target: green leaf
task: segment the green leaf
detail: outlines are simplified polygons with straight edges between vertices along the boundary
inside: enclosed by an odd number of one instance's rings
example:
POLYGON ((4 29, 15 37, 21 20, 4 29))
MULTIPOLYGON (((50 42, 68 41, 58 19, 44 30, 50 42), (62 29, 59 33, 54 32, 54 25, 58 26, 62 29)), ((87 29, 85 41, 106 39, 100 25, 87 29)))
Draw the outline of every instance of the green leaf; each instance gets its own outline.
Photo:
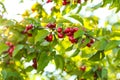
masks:
POLYGON ((27 72, 31 72, 34 68, 32 66, 28 66, 25 70, 27 72))
POLYGON ((47 52, 42 52, 39 57, 38 64, 38 66, 37 71, 40 72, 38 71, 43 71, 44 69, 48 64, 51 59, 51 55, 50 57, 47 52))
POLYGON ((71 51, 73 49, 73 45, 69 47, 65 50, 67 51, 71 51))
POLYGON ((120 22, 117 22, 113 24, 112 27, 112 31, 120 31, 120 22))
POLYGON ((79 15, 76 14, 68 16, 78 21, 83 25, 84 25, 83 20, 79 15))
POLYGON ((13 57, 25 46, 23 45, 17 45, 15 48, 14 52, 13 53, 13 57))
POLYGON ((113 1, 114 0, 103 0, 103 5, 101 6, 105 6, 113 1))
POLYGON ((9 69, 5 69, 1 71, 2 75, 4 80, 23 80, 23 79, 20 74, 16 71, 13 71, 9 69))
POLYGON ((82 8, 82 5, 79 5, 78 9, 76 13, 79 13, 82 8))
POLYGON ((97 51, 94 55, 89 58, 88 60, 94 61, 98 61, 104 58, 105 56, 104 51, 97 51))
POLYGON ((57 19, 57 23, 71 23, 71 21, 62 17, 59 19, 57 19))
POLYGON ((105 39, 101 39, 101 40, 95 43, 95 48, 98 50, 104 50, 107 44, 107 41, 105 39))
POLYGON ((39 42, 37 41, 42 42, 40 41, 44 40, 44 38, 50 33, 46 30, 38 30, 38 32, 36 36, 35 37, 35 43, 39 42))
POLYGON ((55 60, 56 67, 61 69, 62 71, 64 68, 64 58, 60 55, 55 55, 54 61, 55 60))
POLYGON ((7 51, 9 47, 5 44, 4 43, 0 43, 0 55, 3 51, 7 51))
POLYGON ((84 31, 82 30, 78 30, 78 31, 74 33, 74 38, 78 38, 83 36, 84 35, 84 31))
POLYGON ((107 69, 103 68, 102 71, 101 76, 102 74, 102 80, 107 80, 108 74, 108 73, 107 69))
POLYGON ((120 45, 120 41, 116 40, 113 40, 111 41, 106 45, 105 50, 109 50, 114 48, 120 45))
POLYGON ((79 46, 81 47, 85 47, 90 41, 90 39, 89 38, 85 38, 83 42, 81 39, 79 46))
POLYGON ((78 55, 80 51, 79 49, 74 50, 76 51, 70 56, 73 57, 74 57, 78 55))

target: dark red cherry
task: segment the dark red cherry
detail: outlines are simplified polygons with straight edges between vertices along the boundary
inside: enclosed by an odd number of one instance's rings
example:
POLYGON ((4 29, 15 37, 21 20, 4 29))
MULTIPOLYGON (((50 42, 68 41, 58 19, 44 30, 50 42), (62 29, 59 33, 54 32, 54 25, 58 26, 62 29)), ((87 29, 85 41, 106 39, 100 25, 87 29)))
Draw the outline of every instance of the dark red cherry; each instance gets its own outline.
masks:
POLYGON ((81 65, 80 70, 85 71, 86 70, 86 66, 82 66, 81 65))
POLYGON ((50 34, 45 38, 48 42, 51 42, 53 40, 53 36, 54 35, 50 34))
POLYGON ((90 47, 91 47, 91 43, 88 43, 87 46, 90 47))

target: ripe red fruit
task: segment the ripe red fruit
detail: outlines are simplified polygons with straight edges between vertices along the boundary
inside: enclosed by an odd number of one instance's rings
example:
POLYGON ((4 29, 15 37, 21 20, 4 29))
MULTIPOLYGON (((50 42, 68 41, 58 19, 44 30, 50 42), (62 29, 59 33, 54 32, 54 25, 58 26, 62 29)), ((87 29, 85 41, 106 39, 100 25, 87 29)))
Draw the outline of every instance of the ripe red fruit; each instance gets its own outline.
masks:
POLYGON ((86 66, 82 66, 81 65, 80 70, 85 71, 86 70, 86 66))
POLYGON ((15 46, 13 46, 8 49, 8 53, 10 56, 11 58, 12 56, 12 54, 14 50, 15 46))
POLYGON ((64 32, 65 33, 66 33, 70 32, 70 28, 69 27, 65 29, 64 32))
POLYGON ((11 47, 14 45, 10 42, 6 42, 6 46, 7 44, 10 48, 11 47))
POLYGON ((37 69, 37 64, 36 64, 31 65, 35 68, 33 69, 37 69))
POLYGON ((32 26, 34 25, 30 24, 26 26, 26 31, 30 30, 34 27, 32 26))
POLYGON ((73 36, 73 33, 71 32, 66 33, 67 36, 73 36))
POLYGON ((48 23, 47 26, 48 28, 53 29, 57 26, 56 25, 55 23, 48 23))
POLYGON ((37 62, 36 58, 32 58, 34 59, 32 60, 35 65, 37 62))
POLYGON ((31 61, 33 61, 33 65, 32 65, 36 70, 37 68, 37 62, 36 58, 32 58, 34 59, 31 61))
POLYGON ((87 46, 90 47, 91 47, 91 43, 88 43, 87 46))
POLYGON ((48 42, 51 42, 53 40, 53 36, 54 35, 50 34, 45 38, 48 42))
POLYGON ((93 44, 94 43, 94 39, 90 39, 90 43, 93 44))
POLYGON ((78 27, 74 27, 73 30, 75 32, 79 30, 79 28, 78 27))
POLYGON ((47 0, 46 4, 47 3, 49 3, 53 1, 51 0, 47 0))
POLYGON ((74 29, 72 28, 70 28, 70 32, 73 33, 74 33, 74 29))
POLYGON ((65 0, 61 3, 64 5, 66 5, 70 3, 71 2, 68 2, 65 0))
POLYGON ((77 0, 77 3, 81 3, 81 0, 77 0))
POLYGON ((64 36, 62 33, 58 33, 58 38, 63 38, 64 36))
POLYGON ((63 29, 60 27, 57 29, 58 34, 59 33, 61 33, 63 29))
POLYGON ((76 40, 73 36, 69 36, 69 41, 70 39, 71 43, 77 43, 77 38, 76 40))

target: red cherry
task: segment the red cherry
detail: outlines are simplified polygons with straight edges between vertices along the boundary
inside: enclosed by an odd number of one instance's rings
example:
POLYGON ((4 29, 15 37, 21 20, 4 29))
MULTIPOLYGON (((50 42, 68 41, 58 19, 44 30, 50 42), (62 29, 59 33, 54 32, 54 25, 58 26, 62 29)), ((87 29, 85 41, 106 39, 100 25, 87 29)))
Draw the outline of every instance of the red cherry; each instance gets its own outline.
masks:
POLYGON ((91 47, 91 43, 88 43, 87 46, 90 47, 91 47))
POLYGON ((56 25, 55 23, 48 23, 47 26, 48 28, 53 29, 57 26, 56 25))
POLYGON ((77 38, 76 40, 73 36, 69 36, 69 41, 70 39, 71 43, 77 43, 77 38))
POLYGON ((30 30, 34 27, 32 26, 34 25, 30 24, 26 26, 26 31, 30 30))
POLYGON ((93 44, 94 43, 94 39, 90 39, 90 43, 93 44))
POLYGON ((67 36, 73 36, 73 33, 71 32, 66 33, 67 36))
POLYGON ((33 69, 37 69, 37 64, 36 64, 31 65, 35 68, 33 69))
POLYGON ((74 32, 78 31, 80 29, 77 27, 75 27, 73 28, 74 32))
POLYGON ((14 50, 15 46, 13 46, 8 49, 8 53, 12 58, 12 54, 14 50))
POLYGON ((50 34, 45 38, 48 42, 51 42, 53 40, 53 36, 54 35, 50 34))
POLYGON ((81 3, 81 0, 78 0, 77 3, 81 3))
POLYGON ((6 42, 6 46, 7 44, 10 48, 11 47, 14 45, 10 42, 6 42))
POLYGON ((68 2, 65 0, 61 3, 64 5, 66 5, 70 3, 71 2, 68 2))
POLYGON ((57 29, 58 34, 59 33, 61 33, 63 29, 60 27, 57 29))
POLYGON ((86 70, 86 66, 82 66, 81 65, 80 70, 85 71, 86 70))
POLYGON ((69 27, 65 29, 64 32, 65 33, 66 33, 70 32, 70 28, 69 27))
POLYGON ((53 1, 51 0, 47 0, 46 4, 47 3, 49 3, 53 1))
POLYGON ((74 29, 72 28, 70 28, 70 32, 73 33, 74 33, 74 29))
POLYGON ((64 36, 62 33, 58 33, 58 36, 59 38, 63 38, 64 36))
POLYGON ((33 63, 37 63, 37 62, 36 58, 33 58, 33 63))

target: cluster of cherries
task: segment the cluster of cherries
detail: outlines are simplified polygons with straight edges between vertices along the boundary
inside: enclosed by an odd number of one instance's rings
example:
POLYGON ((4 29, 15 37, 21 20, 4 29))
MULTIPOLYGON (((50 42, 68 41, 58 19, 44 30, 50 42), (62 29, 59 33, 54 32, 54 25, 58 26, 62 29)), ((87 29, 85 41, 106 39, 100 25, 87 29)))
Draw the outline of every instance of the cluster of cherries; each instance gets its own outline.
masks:
POLYGON ((34 25, 30 24, 28 25, 27 25, 24 31, 21 32, 24 34, 26 34, 30 37, 33 35, 27 31, 29 31, 34 27, 32 26, 34 25))
MULTIPOLYGON (((64 29, 60 27, 58 28, 57 28, 56 32, 57 30, 57 34, 58 38, 64 38, 65 34, 66 35, 69 37, 69 41, 72 43, 77 43, 78 40, 74 38, 74 33, 79 29, 77 27, 71 28, 73 27, 69 27, 64 30, 62 30, 64 29)), ((56 24, 54 23, 49 23, 48 22, 47 27, 53 30, 56 28, 56 24)), ((47 40, 49 42, 51 42, 53 39, 53 34, 51 33, 44 39, 47 40)))
POLYGON ((8 48, 7 52, 11 58, 12 56, 12 54, 15 48, 15 46, 10 42, 6 42, 6 46, 7 44, 9 46, 9 50, 8 48))
MULTIPOLYGON (((70 0, 63 0, 62 3, 64 5, 70 4, 70 0)), ((81 0, 74 0, 74 3, 81 3, 81 0)), ((49 3, 53 1, 51 0, 47 0, 46 4, 47 3, 49 3)), ((86 1, 87 0, 85 0, 85 1, 86 1)))
MULTIPOLYGON (((67 27, 64 31, 62 27, 58 27, 57 30, 56 28, 56 24, 54 23, 48 23, 46 27, 50 29, 55 30, 55 28, 57 32, 58 39, 59 38, 64 38, 65 35, 68 36, 70 42, 73 43, 77 43, 78 41, 78 39, 74 38, 74 33, 80 29, 77 27, 67 27)), ((44 39, 48 41, 48 42, 52 42, 53 40, 53 34, 51 33, 44 39)), ((88 42, 86 46, 91 47, 91 46, 94 42, 94 39, 91 38, 89 44, 88 42)), ((82 41, 83 43, 85 39, 83 39, 82 41)))
POLYGON ((37 62, 36 58, 33 58, 32 63, 33 61, 32 67, 35 69, 37 69, 37 62))

